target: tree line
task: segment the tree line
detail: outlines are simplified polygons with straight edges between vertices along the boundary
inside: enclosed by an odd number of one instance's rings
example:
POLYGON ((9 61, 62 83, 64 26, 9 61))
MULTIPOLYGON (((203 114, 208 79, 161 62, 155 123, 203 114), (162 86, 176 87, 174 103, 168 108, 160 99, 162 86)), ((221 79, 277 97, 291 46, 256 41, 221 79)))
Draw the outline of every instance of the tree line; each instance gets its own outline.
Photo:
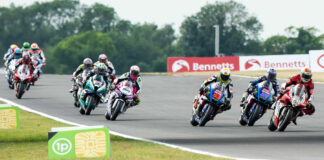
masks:
POLYGON ((131 65, 136 64, 140 66, 142 71, 151 72, 159 72, 166 71, 166 65, 167 57, 174 56, 195 56, 199 57, 214 56, 214 36, 215 32, 214 25, 220 25, 220 52, 227 56, 236 55, 279 54, 307 53, 311 49, 322 49, 324 35, 316 36, 318 29, 310 27, 288 27, 285 35, 275 35, 263 41, 259 37, 263 27, 257 18, 249 13, 243 4, 233 1, 211 3, 203 6, 199 12, 186 18, 180 28, 180 36, 176 36, 174 28, 170 25, 158 26, 152 23, 134 24, 129 21, 120 18, 113 8, 97 3, 90 6, 81 4, 79 0, 54 0, 50 2, 36 3, 29 6, 20 6, 0 7, 0 49, 4 53, 10 44, 14 43, 21 45, 25 41, 38 43, 44 51, 48 59, 47 65, 44 69, 48 73, 57 73, 61 74, 72 73, 85 57, 89 57, 96 61, 99 54, 106 53, 119 73, 127 71, 131 65))

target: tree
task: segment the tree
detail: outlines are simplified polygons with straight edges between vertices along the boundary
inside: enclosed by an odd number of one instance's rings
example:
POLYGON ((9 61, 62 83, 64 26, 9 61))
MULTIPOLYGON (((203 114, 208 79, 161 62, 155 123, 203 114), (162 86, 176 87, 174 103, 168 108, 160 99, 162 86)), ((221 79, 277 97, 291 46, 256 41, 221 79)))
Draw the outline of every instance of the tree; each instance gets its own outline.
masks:
POLYGON ((264 53, 269 54, 287 54, 287 52, 288 38, 285 36, 276 35, 271 37, 266 40, 265 41, 263 45, 264 51, 264 53))
POLYGON ((260 45, 258 41, 258 35, 262 28, 261 24, 256 17, 252 16, 247 12, 245 7, 241 4, 233 1, 226 2, 217 2, 213 4, 208 4, 201 8, 200 12, 196 14, 185 19, 181 26, 180 30, 181 34, 179 45, 183 50, 186 56, 214 56, 214 36, 215 32, 214 25, 220 25, 220 52, 228 55, 232 55, 232 53, 239 53, 246 52, 244 53, 256 52, 252 47, 248 47, 250 42, 254 45, 260 45), (247 48, 251 48, 248 51, 247 48))

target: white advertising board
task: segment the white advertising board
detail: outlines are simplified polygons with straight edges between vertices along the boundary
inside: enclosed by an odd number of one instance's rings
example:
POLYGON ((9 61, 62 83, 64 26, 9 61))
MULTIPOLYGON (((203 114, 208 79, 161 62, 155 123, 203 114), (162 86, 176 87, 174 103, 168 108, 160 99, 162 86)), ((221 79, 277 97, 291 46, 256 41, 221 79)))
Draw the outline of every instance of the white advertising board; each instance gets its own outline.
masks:
POLYGON ((311 68, 313 72, 324 72, 324 50, 311 50, 310 52, 309 50, 310 62, 311 68))
POLYGON ((260 70, 266 70, 270 68, 273 68, 279 70, 298 70, 304 67, 309 67, 309 55, 307 54, 292 54, 290 55, 279 55, 259 56, 240 56, 239 58, 240 66, 240 70, 243 71, 250 71, 255 70, 253 71, 260 70))

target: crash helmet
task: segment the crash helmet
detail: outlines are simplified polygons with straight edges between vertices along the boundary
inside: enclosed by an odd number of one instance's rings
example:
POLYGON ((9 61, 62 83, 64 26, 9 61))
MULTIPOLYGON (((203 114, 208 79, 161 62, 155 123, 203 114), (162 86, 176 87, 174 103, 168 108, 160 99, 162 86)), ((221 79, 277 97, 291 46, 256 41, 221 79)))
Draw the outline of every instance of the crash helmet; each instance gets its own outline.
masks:
POLYGON ((36 43, 32 43, 31 45, 31 49, 34 51, 38 50, 39 48, 38 44, 36 43))
POLYGON ((21 48, 28 49, 30 48, 30 46, 29 42, 24 42, 23 45, 23 47, 21 48))
POLYGON ((107 56, 104 54, 100 54, 98 58, 98 61, 104 63, 107 61, 107 56))
POLYGON ((27 52, 23 52, 22 57, 24 62, 26 62, 30 61, 31 57, 30 59, 30 54, 27 52))
POLYGON ((312 77, 312 73, 310 68, 306 67, 301 69, 301 74, 300 72, 302 82, 309 82, 310 81, 312 77))
POLYGON ((231 69, 226 68, 222 68, 220 72, 220 77, 222 82, 228 81, 230 77, 230 73, 231 75, 230 70, 231 69))
POLYGON ((100 64, 99 62, 96 66, 97 73, 100 75, 104 75, 107 70, 107 68, 105 64, 100 62, 100 64))
POLYGON ((19 47, 15 44, 12 44, 10 47, 10 49, 14 52, 16 48, 17 48, 19 47))
POLYGON ((87 68, 91 68, 93 64, 93 61, 89 58, 85 58, 83 61, 84 66, 87 68))
POLYGON ((271 81, 276 79, 277 73, 275 69, 271 68, 270 67, 267 71, 266 75, 267 79, 271 81))
POLYGON ((14 58, 17 59, 21 58, 22 56, 22 52, 20 48, 16 48, 14 51, 14 58))
POLYGON ((140 72, 140 68, 136 65, 134 65, 130 67, 130 71, 129 72, 131 79, 135 80, 136 79, 138 78, 140 72))

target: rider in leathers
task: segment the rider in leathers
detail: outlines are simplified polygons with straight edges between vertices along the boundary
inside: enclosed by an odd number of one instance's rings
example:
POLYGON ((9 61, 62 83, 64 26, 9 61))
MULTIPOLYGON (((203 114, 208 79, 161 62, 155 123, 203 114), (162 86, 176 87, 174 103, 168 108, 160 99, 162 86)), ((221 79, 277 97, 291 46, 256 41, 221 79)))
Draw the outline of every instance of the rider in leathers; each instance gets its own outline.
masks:
POLYGON ((95 65, 99 63, 103 63, 105 64, 107 68, 107 72, 109 73, 109 76, 111 80, 112 83, 116 77, 115 75, 115 71, 116 72, 114 67, 112 63, 109 61, 108 60, 106 55, 104 54, 100 54, 98 58, 98 60, 99 61, 95 62, 95 65))
POLYGON ((12 57, 14 56, 12 55, 16 52, 14 51, 19 47, 17 45, 13 44, 12 44, 8 50, 4 55, 3 59, 5 62, 5 67, 8 68, 7 63, 8 65, 10 61, 9 58, 12 57))
MULTIPOLYGON (((86 71, 90 71, 94 69, 95 67, 95 66, 90 58, 86 58, 83 60, 83 64, 79 65, 77 69, 74 71, 72 80, 76 80, 74 79, 80 74, 84 72, 82 71, 88 70, 86 71)), ((74 88, 76 88, 75 86, 76 84, 74 83, 72 87, 72 89, 70 89, 71 94, 72 93, 74 88)), ((85 78, 82 83, 83 83, 83 86, 86 81, 85 78)))
MULTIPOLYGON (((296 75, 292 77, 285 83, 283 89, 282 87, 280 91, 280 95, 277 99, 277 100, 281 99, 281 98, 287 90, 286 89, 292 85, 301 84, 305 86, 308 99, 307 100, 307 104, 305 109, 302 110, 304 111, 299 113, 301 114, 297 116, 303 116, 304 113, 308 115, 312 115, 315 111, 315 107, 312 103, 313 93, 314 88, 314 84, 312 81, 312 73, 310 69, 306 67, 301 70, 301 73, 296 75)), ((296 121, 296 119, 294 119, 292 123, 297 124, 296 121)))
MULTIPOLYGON (((243 95, 240 106, 243 107, 244 107, 244 103, 246 103, 246 99, 248 95, 252 93, 256 87, 256 85, 264 81, 270 81, 272 84, 273 89, 275 93, 274 92, 273 99, 274 101, 279 92, 279 88, 278 83, 276 77, 277 74, 275 69, 271 68, 270 68, 264 76, 260 77, 257 79, 253 81, 251 81, 249 86, 245 93, 243 95)), ((245 108, 242 108, 242 111, 245 111, 245 108)), ((272 104, 274 102, 273 100, 272 104)), ((271 107, 271 106, 272 105, 268 106, 271 107)))
POLYGON ((204 81, 199 90, 200 91, 199 95, 196 96, 194 100, 194 105, 193 105, 196 111, 196 114, 199 114, 205 104, 205 101, 201 98, 205 93, 207 89, 207 86, 212 83, 219 82, 223 83, 224 86, 225 84, 225 91, 227 96, 225 100, 225 104, 222 108, 222 111, 230 110, 231 106, 230 102, 233 96, 233 84, 231 79, 230 78, 230 71, 228 68, 224 68, 220 71, 220 75, 219 76, 215 75, 204 81))
MULTIPOLYGON (((139 93, 141 92, 142 82, 141 78, 139 74, 140 73, 140 69, 138 66, 134 65, 132 67, 131 65, 130 71, 123 74, 120 77, 116 79, 115 80, 110 89, 112 90, 116 88, 117 84, 118 84, 123 81, 131 81, 133 85, 133 89, 134 95, 133 101, 131 104, 131 106, 134 106, 140 104, 139 93)), ((112 99, 112 97, 109 97, 107 106, 111 107, 112 99)))
MULTIPOLYGON (((32 79, 31 77, 31 82, 35 82, 37 79, 37 68, 35 68, 35 63, 32 62, 34 61, 32 61, 28 52, 24 52, 22 56, 22 58, 21 58, 16 62, 14 72, 15 73, 19 66, 24 64, 28 66, 30 70, 30 72, 32 79)), ((29 87, 28 85, 27 89, 27 91, 29 87)))

